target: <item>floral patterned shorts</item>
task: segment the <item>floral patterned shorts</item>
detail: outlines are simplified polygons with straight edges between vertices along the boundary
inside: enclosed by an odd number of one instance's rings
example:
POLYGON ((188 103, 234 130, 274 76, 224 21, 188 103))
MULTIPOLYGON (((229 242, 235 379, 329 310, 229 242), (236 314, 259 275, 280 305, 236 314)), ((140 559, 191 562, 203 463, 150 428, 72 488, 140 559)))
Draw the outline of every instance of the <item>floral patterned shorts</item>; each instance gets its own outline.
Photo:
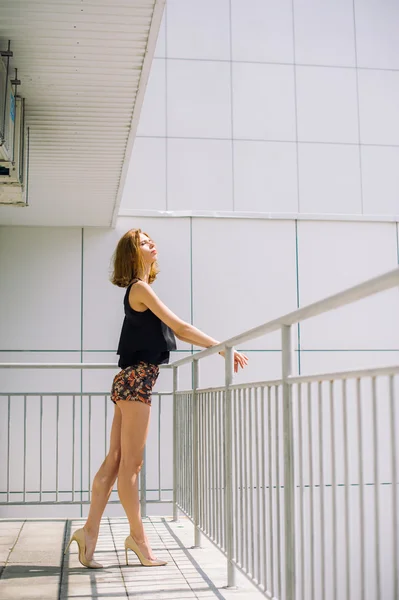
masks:
POLYGON ((111 393, 111 400, 115 403, 120 400, 135 401, 139 401, 151 406, 151 393, 159 374, 159 367, 158 365, 141 362, 139 364, 122 369, 114 378, 111 393))

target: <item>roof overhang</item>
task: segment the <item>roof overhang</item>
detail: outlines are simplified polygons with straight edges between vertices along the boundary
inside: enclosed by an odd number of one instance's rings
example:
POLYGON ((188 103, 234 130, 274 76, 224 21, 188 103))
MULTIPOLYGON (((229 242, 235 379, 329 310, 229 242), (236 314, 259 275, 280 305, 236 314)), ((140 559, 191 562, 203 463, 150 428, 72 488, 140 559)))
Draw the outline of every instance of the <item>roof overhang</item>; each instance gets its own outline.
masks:
POLYGON ((13 56, 10 60, 11 75, 16 67, 21 84, 17 92, 25 98, 26 122, 29 132, 29 154, 28 207, 0 206, 0 225, 85 226, 115 226, 126 175, 164 7, 164 0, 0 0, 0 49, 5 50, 10 39, 13 56))

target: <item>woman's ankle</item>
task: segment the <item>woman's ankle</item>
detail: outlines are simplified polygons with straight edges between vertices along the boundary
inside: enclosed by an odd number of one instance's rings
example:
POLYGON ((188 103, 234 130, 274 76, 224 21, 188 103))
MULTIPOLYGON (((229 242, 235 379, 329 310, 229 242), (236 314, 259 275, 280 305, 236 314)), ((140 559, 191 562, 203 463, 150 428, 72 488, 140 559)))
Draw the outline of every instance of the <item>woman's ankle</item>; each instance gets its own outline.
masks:
POLYGON ((137 544, 142 544, 146 542, 145 536, 141 533, 134 532, 130 531, 130 535, 137 544))
POLYGON ((85 533, 91 537, 95 537, 98 536, 99 532, 99 528, 95 527, 85 524, 83 527, 85 533))

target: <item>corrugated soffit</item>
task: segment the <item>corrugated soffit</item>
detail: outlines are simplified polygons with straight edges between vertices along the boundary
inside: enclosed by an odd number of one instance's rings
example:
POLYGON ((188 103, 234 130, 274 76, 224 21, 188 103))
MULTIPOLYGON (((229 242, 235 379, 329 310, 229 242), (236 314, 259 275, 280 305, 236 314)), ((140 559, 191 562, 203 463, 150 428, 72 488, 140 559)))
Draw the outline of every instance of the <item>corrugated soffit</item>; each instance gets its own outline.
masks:
POLYGON ((28 208, 0 206, 0 224, 106 226, 114 225, 149 72, 165 1, 143 0, 47 0, 0 0, 0 49, 5 49, 10 38, 13 57, 10 63, 13 75, 16 66, 21 84, 18 91, 26 100, 26 118, 29 129, 29 169, 28 208))

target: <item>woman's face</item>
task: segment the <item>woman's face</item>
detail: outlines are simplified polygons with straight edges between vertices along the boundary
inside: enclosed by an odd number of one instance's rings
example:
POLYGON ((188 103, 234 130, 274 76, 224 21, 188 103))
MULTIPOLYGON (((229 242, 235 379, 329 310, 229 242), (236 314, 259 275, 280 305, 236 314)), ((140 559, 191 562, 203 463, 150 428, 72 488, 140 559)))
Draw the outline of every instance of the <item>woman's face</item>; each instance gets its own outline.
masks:
POLYGON ((145 264, 151 264, 156 261, 157 257, 157 252, 155 244, 148 236, 141 232, 140 233, 140 247, 145 264))

